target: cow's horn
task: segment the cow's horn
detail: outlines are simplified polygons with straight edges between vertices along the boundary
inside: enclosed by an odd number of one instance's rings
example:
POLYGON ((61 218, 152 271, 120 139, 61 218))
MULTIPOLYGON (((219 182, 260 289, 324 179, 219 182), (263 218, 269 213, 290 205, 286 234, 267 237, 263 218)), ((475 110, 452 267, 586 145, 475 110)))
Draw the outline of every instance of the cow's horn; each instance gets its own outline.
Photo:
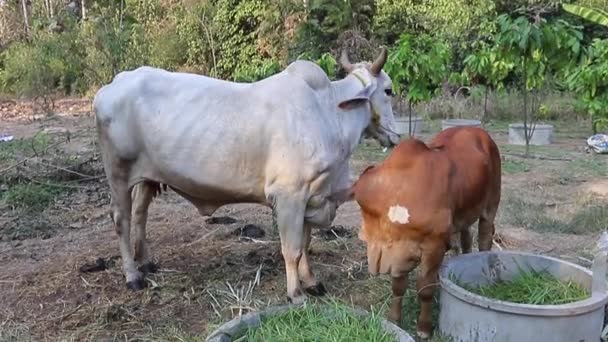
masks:
POLYGON ((343 49, 341 54, 340 61, 341 66, 349 73, 354 69, 354 67, 349 60, 348 55, 346 49, 343 49))
POLYGON ((375 75, 378 75, 382 69, 387 59, 387 52, 386 48, 383 47, 380 53, 380 54, 373 63, 370 69, 371 73, 375 75))

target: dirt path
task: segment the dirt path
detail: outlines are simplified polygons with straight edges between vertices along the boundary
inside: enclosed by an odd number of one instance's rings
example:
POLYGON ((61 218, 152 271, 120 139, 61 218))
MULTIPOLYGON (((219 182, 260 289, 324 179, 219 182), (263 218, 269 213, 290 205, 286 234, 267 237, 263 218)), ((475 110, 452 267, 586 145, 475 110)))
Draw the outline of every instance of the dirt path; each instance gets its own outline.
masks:
MULTIPOLYGON (((26 337, 30 334, 35 339, 112 340, 116 338, 171 340, 193 336, 204 337, 206 331, 216 323, 249 308, 263 306, 270 302, 283 302, 285 297, 284 268, 277 237, 272 233, 270 209, 257 205, 234 205, 221 208, 213 217, 231 217, 236 221, 225 224, 215 224, 200 216, 194 207, 172 192, 165 193, 151 205, 148 226, 148 234, 153 254, 160 267, 159 273, 149 276, 149 288, 135 293, 126 290, 120 264, 118 242, 108 215, 109 196, 102 172, 97 180, 80 184, 77 190, 61 196, 40 215, 16 215, 7 207, 0 208, 0 232, 10 229, 32 229, 36 224, 51 227, 47 237, 16 240, 7 238, 0 240, 0 328, 6 336, 26 337), (257 238, 243 238, 234 232, 248 224, 261 228, 265 235, 257 238), (104 271, 93 273, 81 273, 79 267, 93 262, 102 257, 108 264, 104 271), (228 284, 233 288, 247 287, 259 274, 260 281, 251 294, 232 293, 228 284)), ((362 306, 377 305, 389 296, 389 283, 383 278, 368 277, 364 245, 357 237, 360 218, 357 204, 349 203, 341 207, 333 224, 338 234, 316 231, 313 238, 312 254, 315 271, 332 294, 362 306)), ((91 172, 100 172, 92 116, 74 114, 86 107, 86 102, 66 115, 57 115, 50 119, 31 121, 26 116, 0 115, 2 129, 20 138, 33 136, 42 130, 63 140, 69 132, 74 138, 61 145, 61 157, 77 156, 90 159, 91 172)), ((558 256, 582 263, 581 253, 593 247, 598 232, 579 235, 533 231, 508 222, 508 212, 503 210, 497 229, 499 248, 523 250, 558 256)), ((544 171, 515 171, 504 176, 504 188, 522 198, 539 195, 559 202, 567 191, 577 191, 587 186, 585 177, 582 183, 568 180, 566 185, 556 184, 555 174, 544 171), (530 184, 536 184, 549 190, 542 194, 530 184)), ((540 164, 559 171, 566 168, 564 161, 525 162, 533 169, 540 164)), ((565 140, 557 148, 575 152, 579 148, 577 140, 565 140)), ((506 132, 493 133, 499 143, 506 143, 506 132)), ((371 158, 354 161, 358 169, 371 162, 371 158)), ((592 189, 603 191, 605 183, 593 183, 592 189)), ((509 167, 522 168, 518 161, 509 167)), ((510 200, 505 197, 504 206, 509 206, 510 200)))

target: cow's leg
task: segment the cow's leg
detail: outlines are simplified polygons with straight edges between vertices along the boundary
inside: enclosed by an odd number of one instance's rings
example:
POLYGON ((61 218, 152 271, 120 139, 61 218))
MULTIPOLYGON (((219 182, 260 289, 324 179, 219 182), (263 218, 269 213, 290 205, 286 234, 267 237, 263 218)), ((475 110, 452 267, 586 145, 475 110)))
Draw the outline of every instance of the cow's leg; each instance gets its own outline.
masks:
POLYGON ((301 288, 298 269, 300 261, 302 257, 305 244, 304 233, 304 218, 305 202, 304 197, 300 200, 298 195, 284 196, 277 196, 274 201, 280 238, 282 254, 285 262, 288 300, 295 304, 300 304, 304 302, 306 298, 301 288))
POLYGON ((460 233, 460 240, 461 250, 462 254, 466 254, 471 252, 472 250, 472 240, 470 228, 469 226, 465 227, 459 227, 460 233))
POLYGON ((402 300, 404 295, 407 288, 408 278, 408 274, 398 277, 392 277, 392 296, 390 310, 388 316, 389 320, 393 321, 399 325, 401 321, 402 304, 402 300))
POLYGON ((437 286, 437 273, 446 251, 446 246, 442 243, 434 243, 423 247, 421 262, 421 270, 417 280, 417 290, 420 303, 421 309, 417 324, 417 335, 424 339, 431 337, 432 323, 432 302, 435 286, 437 286))
POLYGON ((110 177, 110 185, 112 196, 112 219, 114 223, 116 232, 119 238, 119 244, 121 255, 123 262, 123 269, 126 279, 128 289, 137 290, 144 288, 145 284, 142 273, 137 270, 130 245, 130 228, 132 201, 131 195, 126 181, 121 178, 110 177))
POLYGON ((298 271, 299 277, 301 281, 304 286, 304 290, 309 294, 315 296, 322 296, 327 293, 326 289, 322 283, 318 282, 311 269, 308 252, 311 240, 312 225, 304 223, 303 229, 303 233, 304 245, 301 258, 298 265, 298 271))
POLYGON ((150 254, 148 244, 146 238, 146 228, 148 209, 157 191, 159 186, 157 183, 149 182, 143 182, 136 185, 133 191, 133 226, 135 233, 135 261, 140 265, 139 270, 144 273, 155 273, 157 269, 156 265, 150 260, 150 254))

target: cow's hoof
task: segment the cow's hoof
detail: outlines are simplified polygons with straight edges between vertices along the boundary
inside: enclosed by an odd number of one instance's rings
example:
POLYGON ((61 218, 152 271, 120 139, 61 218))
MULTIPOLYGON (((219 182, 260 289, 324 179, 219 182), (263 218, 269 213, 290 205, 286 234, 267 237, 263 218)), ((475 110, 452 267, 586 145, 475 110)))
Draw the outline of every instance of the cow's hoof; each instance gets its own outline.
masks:
POLYGON ((323 296, 328 293, 323 283, 319 283, 317 284, 307 288, 305 288, 305 292, 312 296, 318 297, 323 296))
POLYGON ((417 331, 417 335, 420 341, 426 341, 430 339, 431 335, 430 333, 422 331, 417 331))
POLYGON ((139 278, 137 279, 132 281, 128 281, 126 285, 127 285, 127 288, 133 291, 136 291, 144 289, 146 287, 146 283, 143 278, 139 278))
POLYGON ((289 294, 287 300, 290 304, 299 305, 303 304, 306 302, 307 298, 308 297, 304 294, 302 292, 299 288, 293 296, 289 296, 289 294))
POLYGON ((401 320, 400 313, 401 312, 395 312, 395 311, 391 309, 388 314, 387 317, 388 320, 398 325, 399 325, 401 320))
POLYGON ((159 270, 158 269, 157 265, 152 262, 147 262, 139 267, 138 270, 143 273, 146 274, 151 273, 155 273, 159 270))

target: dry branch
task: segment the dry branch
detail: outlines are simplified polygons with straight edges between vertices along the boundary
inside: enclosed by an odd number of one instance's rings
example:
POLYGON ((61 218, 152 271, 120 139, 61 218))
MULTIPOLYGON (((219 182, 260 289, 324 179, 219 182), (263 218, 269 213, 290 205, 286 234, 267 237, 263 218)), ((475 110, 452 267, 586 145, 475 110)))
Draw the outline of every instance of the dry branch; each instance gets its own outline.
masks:
POLYGON ((500 154, 527 159, 549 160, 552 161, 573 161, 573 159, 569 158, 552 157, 536 155, 530 155, 526 156, 525 154, 503 152, 500 154))
MULTIPOLYGON (((47 151, 64 143, 70 142, 71 139, 74 138, 81 136, 84 133, 88 131, 88 129, 84 129, 79 131, 73 135, 72 135, 68 132, 66 139, 52 144, 43 149, 40 153, 41 154, 45 153, 47 151)), ((37 157, 35 156, 31 156, 33 157, 28 157, 21 160, 6 168, 0 170, 0 174, 2 174, 13 169, 26 162, 35 158, 37 157)))

